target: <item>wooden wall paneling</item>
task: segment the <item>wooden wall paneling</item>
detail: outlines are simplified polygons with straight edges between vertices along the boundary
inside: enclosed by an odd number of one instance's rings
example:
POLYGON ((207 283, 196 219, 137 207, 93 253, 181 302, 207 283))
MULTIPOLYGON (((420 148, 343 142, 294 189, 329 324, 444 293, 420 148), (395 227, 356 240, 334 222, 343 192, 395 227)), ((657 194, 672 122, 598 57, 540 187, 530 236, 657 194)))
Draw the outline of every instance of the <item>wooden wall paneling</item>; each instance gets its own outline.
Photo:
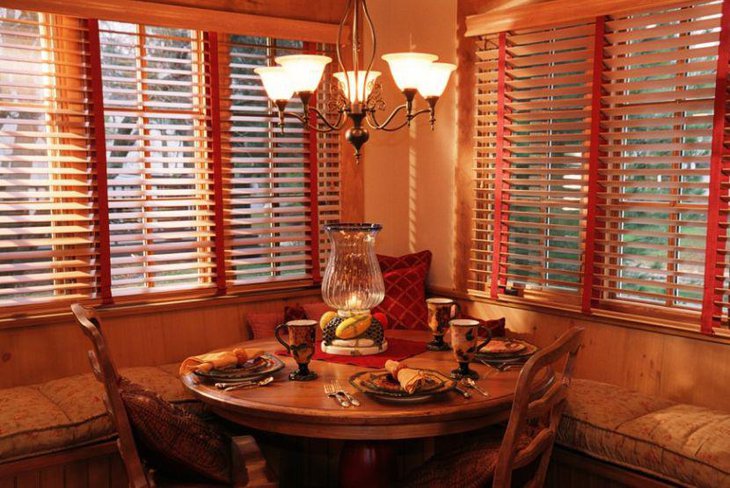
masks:
MULTIPOLYGON (((166 337, 160 313, 153 313, 148 315, 128 317, 118 317, 107 319, 103 319, 102 328, 110 348, 113 361, 118 365, 133 366, 141 366, 151 364, 165 364, 167 346, 166 337)), ((78 325, 74 324, 84 342, 84 347, 88 349, 90 345, 79 329, 78 325)))
POLYGON ((655 331, 624 327, 595 320, 569 317, 559 313, 551 313, 495 304, 491 302, 463 302, 464 313, 485 318, 506 318, 508 328, 519 336, 543 347, 555 340, 560 333, 572 326, 585 327, 584 348, 577 358, 575 377, 614 384, 650 395, 660 396, 674 401, 730 411, 730 398, 727 394, 727 386, 730 382, 730 363, 727 359, 730 348, 728 344, 667 334, 660 327, 655 331))
POLYGON ((65 482, 64 473, 64 465, 57 465, 55 466, 48 467, 39 471, 39 482, 42 487, 47 488, 53 487, 54 488, 62 488, 65 482))
POLYGON ((664 355, 666 359, 662 366, 662 379, 658 395, 672 400, 710 406, 730 412, 730 395, 728 395, 728 386, 730 382, 730 347, 723 345, 708 348, 708 344, 701 341, 687 341, 681 337, 665 336, 664 341, 664 355))
POLYGON ((110 488, 111 457, 107 456, 108 457, 102 457, 91 459, 87 462, 88 470, 87 472, 88 476, 88 483, 90 487, 97 488, 110 488))
POLYGON ((632 0, 593 0, 578 2, 571 0, 558 0, 544 1, 534 0, 518 2, 513 8, 504 8, 497 6, 492 2, 486 7, 480 7, 477 12, 466 19, 467 28, 466 36, 475 36, 496 33, 510 30, 542 27, 570 22, 575 22, 592 19, 598 16, 612 14, 621 15, 641 10, 649 10, 686 2, 686 0, 643 0, 639 2, 632 0))
POLYGON ((329 23, 257 14, 241 13, 233 11, 209 9, 189 6, 181 6, 135 0, 120 0, 113 2, 102 0, 86 0, 82 2, 69 2, 65 0, 3 0, 3 7, 41 11, 87 18, 94 18, 127 22, 143 22, 147 24, 183 28, 205 30, 226 33, 243 33, 255 36, 266 36, 317 42, 336 42, 339 21, 329 23))

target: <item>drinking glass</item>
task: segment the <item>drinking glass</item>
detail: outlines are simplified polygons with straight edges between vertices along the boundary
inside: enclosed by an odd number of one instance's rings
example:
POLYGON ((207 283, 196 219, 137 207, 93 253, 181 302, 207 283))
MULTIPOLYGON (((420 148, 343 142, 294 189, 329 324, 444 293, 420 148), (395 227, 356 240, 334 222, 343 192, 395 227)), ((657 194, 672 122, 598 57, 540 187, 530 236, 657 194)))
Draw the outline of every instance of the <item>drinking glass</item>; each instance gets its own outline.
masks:
POLYGON ((313 320, 293 320, 277 326, 273 332, 278 342, 282 344, 298 365, 298 369, 290 373, 289 380, 296 381, 309 381, 317 378, 317 374, 309 369, 308 365, 314 353, 314 349, 317 321, 313 320), (285 328, 288 330, 288 341, 284 341, 281 336, 285 328))
POLYGON ((478 373, 469 368, 469 364, 474 358, 478 351, 491 341, 492 337, 490 329, 483 325, 481 325, 479 321, 471 319, 455 319, 450 321, 451 335, 451 343, 455 358, 460 367, 451 372, 451 377, 457 379, 465 378, 478 379, 479 377, 478 373), (483 330, 487 332, 487 339, 478 343, 479 338, 478 331, 483 330))
POLYGON ((433 334, 433 340, 427 344, 427 349, 434 351, 444 351, 450 349, 449 345, 443 340, 444 335, 449 325, 450 320, 456 318, 460 311, 459 305, 449 298, 434 297, 426 300, 428 309, 428 325, 433 334))

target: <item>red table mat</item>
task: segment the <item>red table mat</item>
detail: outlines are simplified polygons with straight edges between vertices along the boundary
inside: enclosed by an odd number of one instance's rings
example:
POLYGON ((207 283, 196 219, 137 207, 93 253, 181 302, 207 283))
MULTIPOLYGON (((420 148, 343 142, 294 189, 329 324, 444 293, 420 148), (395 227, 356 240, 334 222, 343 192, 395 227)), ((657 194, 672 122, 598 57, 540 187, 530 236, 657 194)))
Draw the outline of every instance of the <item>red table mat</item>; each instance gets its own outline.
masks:
MULTIPOLYGON (((383 369, 387 360, 401 361, 426 351, 426 344, 422 342, 393 338, 388 338, 388 349, 381 353, 375 355, 361 356, 349 356, 328 354, 321 351, 321 342, 317 342, 313 360, 318 360, 369 368, 379 369, 383 369)), ((284 349, 276 352, 277 355, 288 356, 288 353, 284 349)))

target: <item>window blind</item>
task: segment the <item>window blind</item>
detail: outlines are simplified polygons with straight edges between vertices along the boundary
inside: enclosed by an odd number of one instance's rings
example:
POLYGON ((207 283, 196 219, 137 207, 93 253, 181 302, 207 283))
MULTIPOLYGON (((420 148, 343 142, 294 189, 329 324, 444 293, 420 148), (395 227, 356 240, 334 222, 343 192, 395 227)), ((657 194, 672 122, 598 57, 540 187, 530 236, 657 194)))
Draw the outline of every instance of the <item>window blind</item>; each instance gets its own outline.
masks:
MULTIPOLYGON (((221 44, 229 83, 222 92, 222 123, 224 161, 230 176, 226 185, 226 254, 229 261, 229 282, 233 285, 243 285, 257 282, 291 280, 311 278, 315 267, 318 271, 321 263, 312 263, 313 242, 321 245, 320 226, 311 224, 315 219, 318 224, 338 218, 339 146, 335 135, 320 135, 303 127, 296 119, 287 118, 282 132, 269 114, 274 109, 254 71, 256 67, 273 64, 276 56, 308 52, 324 52, 332 47, 311 45, 296 41, 256 37, 230 36, 221 44)), ((301 112, 301 102, 291 100, 288 109, 301 112)), ((325 86, 330 82, 326 75, 325 86)))
POLYGON ((98 263, 95 239, 97 231, 96 186, 93 171, 93 121, 90 117, 89 94, 86 85, 88 61, 85 24, 78 19, 0 8, 0 223, 0 305, 14 305, 64 299, 73 300, 95 297, 98 291, 98 263))
MULTIPOLYGON (((720 59, 727 63, 730 35, 721 40, 721 28, 729 23, 723 1, 694 1, 630 15, 600 16, 594 22, 500 33, 481 37, 477 44, 475 156, 476 194, 470 292, 503 298, 503 293, 528 295, 556 307, 574 307, 582 297, 582 310, 589 313, 625 312, 636 315, 684 313, 683 318, 696 321, 703 303, 712 294, 710 302, 724 311, 730 279, 726 266, 727 173, 723 171, 712 177, 711 158, 724 165, 725 148, 720 140, 713 143, 713 132, 723 137, 725 107, 718 94, 727 95, 727 66, 718 71, 720 59), (722 235, 714 241, 708 223, 719 211, 722 235), (718 177, 723 182, 715 203, 710 206, 711 188, 718 177), (719 258, 717 267, 707 259, 708 251, 719 258), (714 287, 707 288, 704 276, 715 277, 714 287)), ((722 313, 715 310, 712 320, 717 324, 722 313)), ((706 320, 702 320, 704 332, 713 330, 706 320)))
POLYGON ((112 274, 112 287, 118 292, 131 293, 185 288, 210 285, 213 272, 211 159, 208 148, 209 118, 207 113, 202 34, 198 31, 165 28, 105 21, 100 23, 100 36, 105 122, 106 126, 112 274))
POLYGON ((605 36, 600 159, 597 228, 603 230, 596 247, 597 284, 600 302, 635 301, 675 308, 699 308, 702 302, 712 125, 721 7, 719 2, 692 3, 678 8, 607 19, 605 36))
POLYGON ((580 291, 582 281, 582 241, 585 229, 585 191, 591 86, 594 26, 590 23, 539 30, 514 31, 484 40, 484 49, 479 52, 479 112, 477 118, 477 209, 476 226, 480 242, 488 243, 489 247, 476 253, 478 260, 477 268, 491 265, 490 275, 502 286, 511 288, 527 286, 532 290, 580 291), (497 79, 490 75, 496 68, 497 79), (494 190, 495 180, 500 188, 494 190))

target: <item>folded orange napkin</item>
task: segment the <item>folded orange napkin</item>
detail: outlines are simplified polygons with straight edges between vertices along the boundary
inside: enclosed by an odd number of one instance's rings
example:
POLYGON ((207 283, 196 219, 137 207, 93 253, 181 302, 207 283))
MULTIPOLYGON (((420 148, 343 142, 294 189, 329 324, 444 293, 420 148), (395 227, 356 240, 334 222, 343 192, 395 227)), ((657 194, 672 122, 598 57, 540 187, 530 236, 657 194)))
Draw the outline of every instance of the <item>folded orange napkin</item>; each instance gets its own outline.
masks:
POLYGON ((183 361, 179 370, 179 375, 182 376, 194 371, 201 372, 208 372, 214 369, 225 369, 243 365, 244 363, 261 355, 263 351, 255 349, 236 348, 232 350, 211 353, 190 357, 183 361))
POLYGON ((385 365, 385 369, 398 381, 402 389, 409 394, 413 394, 427 381, 428 376, 424 371, 410 368, 409 369, 405 363, 399 363, 398 361, 388 360, 385 365))

